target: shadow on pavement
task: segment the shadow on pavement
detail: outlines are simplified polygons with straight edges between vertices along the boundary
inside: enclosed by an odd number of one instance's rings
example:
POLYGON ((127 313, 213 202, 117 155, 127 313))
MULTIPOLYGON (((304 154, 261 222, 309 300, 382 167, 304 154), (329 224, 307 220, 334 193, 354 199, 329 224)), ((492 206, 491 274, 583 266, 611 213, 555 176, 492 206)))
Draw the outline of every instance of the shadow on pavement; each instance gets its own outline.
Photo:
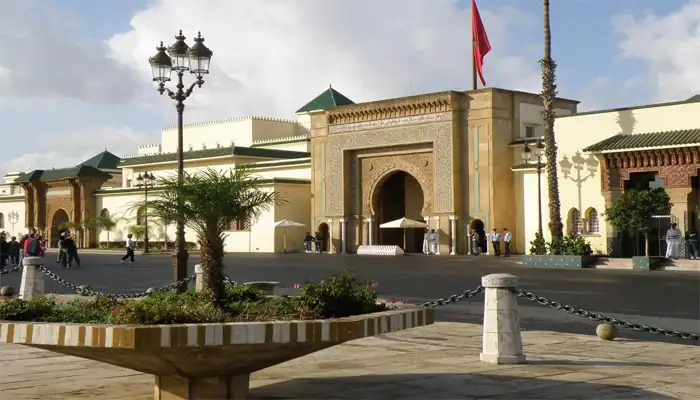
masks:
MULTIPOLYGON (((588 335, 595 336, 595 329, 599 323, 582 318, 580 322, 560 321, 551 319, 523 318, 521 321, 521 329, 525 331, 548 331, 588 335)), ((618 335, 616 340, 632 339, 634 340, 660 342, 694 346, 700 346, 700 340, 688 340, 671 337, 661 334, 656 334, 625 329, 618 329, 618 335)), ((436 313, 436 320, 447 322, 463 322, 475 324, 483 324, 483 314, 467 314, 456 308, 450 309, 448 304, 448 306, 438 309, 436 313)), ((672 329, 672 327, 659 327, 661 328, 672 329)))
POLYGON ((560 380, 541 378, 523 378, 516 376, 517 371, 513 370, 513 376, 482 373, 459 373, 367 375, 361 376, 297 379, 272 384, 252 389, 249 398, 257 400, 306 399, 394 399, 398 400, 423 398, 433 400, 449 400, 485 397, 503 399, 590 399, 613 398, 674 399, 674 397, 659 394, 646 390, 628 386, 575 381, 575 373, 571 373, 571 381, 566 381, 566 373, 558 373, 553 369, 551 375, 557 375, 560 380))

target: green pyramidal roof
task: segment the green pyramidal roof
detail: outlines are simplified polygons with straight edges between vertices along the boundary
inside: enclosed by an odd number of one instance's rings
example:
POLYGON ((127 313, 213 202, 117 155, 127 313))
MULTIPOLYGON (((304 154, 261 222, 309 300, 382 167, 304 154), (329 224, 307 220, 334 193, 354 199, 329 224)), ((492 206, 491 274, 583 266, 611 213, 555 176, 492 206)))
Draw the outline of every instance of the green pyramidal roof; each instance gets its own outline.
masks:
POLYGON ((118 169, 118 166, 121 160, 121 158, 106 150, 83 162, 75 167, 86 166, 91 166, 98 169, 118 169))
POLYGON ((296 113, 303 113, 318 110, 328 109, 342 106, 355 104, 353 101, 331 87, 328 88, 328 89, 299 109, 296 113))

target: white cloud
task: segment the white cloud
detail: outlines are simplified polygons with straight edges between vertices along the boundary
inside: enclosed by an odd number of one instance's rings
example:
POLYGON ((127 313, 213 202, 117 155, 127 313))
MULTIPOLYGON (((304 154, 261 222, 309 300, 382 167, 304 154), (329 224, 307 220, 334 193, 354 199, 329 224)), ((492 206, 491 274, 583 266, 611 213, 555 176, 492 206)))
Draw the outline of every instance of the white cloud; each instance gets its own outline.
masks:
MULTIPOLYGON (((470 16, 468 10, 459 10, 455 0, 348 0, 344 1, 312 0, 209 0, 202 4, 180 0, 160 0, 151 4, 149 9, 136 13, 131 22, 132 30, 115 36, 109 41, 114 58, 139 71, 146 86, 151 76, 147 61, 160 39, 170 44, 176 29, 182 28, 189 41, 200 28, 214 54, 211 72, 204 87, 195 91, 187 105, 197 112, 185 116, 189 121, 249 114, 287 116, 330 85, 357 101, 368 101, 406 95, 416 92, 471 88, 470 16)), ((512 34, 517 29, 537 29, 536 18, 509 7, 496 10, 480 10, 494 50, 486 58, 484 69, 488 85, 524 90, 539 90, 538 54, 514 54, 526 47, 522 43, 509 47, 508 40, 523 42, 512 34)), ((163 107, 172 105, 163 98, 163 107)))
POLYGON ((0 103, 23 101, 70 99, 88 102, 124 102, 135 98, 144 88, 134 72, 109 59, 109 47, 103 42, 90 41, 80 42, 75 40, 75 30, 80 24, 72 15, 53 6, 51 2, 31 0, 1 2, 0 27, 0 103))
POLYGON ((641 80, 654 88, 655 101, 672 101, 684 99, 700 92, 700 66, 697 49, 700 48, 700 5, 694 0, 676 11, 663 15, 657 15, 648 11, 644 16, 626 15, 617 16, 612 20, 617 32, 625 37, 619 44, 623 56, 644 61, 649 69, 644 77, 638 77, 629 83, 638 86, 641 80))
POLYGON ((0 165, 0 171, 7 172, 21 171, 25 172, 35 169, 65 168, 74 166, 106 149, 118 156, 136 153, 137 146, 149 142, 153 135, 136 131, 128 127, 98 127, 100 128, 89 129, 62 134, 57 138, 51 135, 36 136, 30 147, 21 147, 22 154, 7 157, 0 165))

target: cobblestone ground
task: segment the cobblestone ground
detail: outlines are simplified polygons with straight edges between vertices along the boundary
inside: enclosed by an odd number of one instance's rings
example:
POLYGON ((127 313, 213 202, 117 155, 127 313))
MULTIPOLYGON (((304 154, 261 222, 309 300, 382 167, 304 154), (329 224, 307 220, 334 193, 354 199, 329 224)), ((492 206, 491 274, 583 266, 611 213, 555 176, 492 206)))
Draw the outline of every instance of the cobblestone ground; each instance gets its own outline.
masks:
MULTIPOLYGON (((481 326, 468 323, 437 323, 432 326, 354 341, 270 368, 253 374, 251 398, 260 400, 305 399, 368 399, 372 400, 477 399, 700 399, 700 347, 630 340, 602 341, 593 336, 537 331, 524 332, 523 337, 528 363, 524 365, 491 365, 480 363, 481 326)), ((17 400, 40 399, 102 399, 147 400, 153 399, 153 379, 149 376, 95 362, 15 345, 0 345, 0 398, 17 400)))

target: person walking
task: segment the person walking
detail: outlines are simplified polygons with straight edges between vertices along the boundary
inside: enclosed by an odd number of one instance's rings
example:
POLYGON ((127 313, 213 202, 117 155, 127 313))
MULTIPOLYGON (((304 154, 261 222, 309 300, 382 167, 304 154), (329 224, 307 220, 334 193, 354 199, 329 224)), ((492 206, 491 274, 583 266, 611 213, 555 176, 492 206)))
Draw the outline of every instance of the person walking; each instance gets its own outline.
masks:
POLYGON ((504 257, 510 257, 511 255, 511 249, 510 244, 511 246, 512 235, 510 231, 506 228, 504 228, 504 240, 505 252, 504 257))
POLYGON ((494 249, 494 256, 500 256, 501 253, 500 248, 500 242, 501 236, 500 238, 500 233, 497 232, 497 229, 494 228, 491 235, 491 242, 494 249))
POLYGON ((677 227, 677 223, 672 223, 670 228, 666 231, 666 241, 667 245, 666 254, 666 258, 671 259, 678 259, 680 256, 680 247, 682 239, 682 233, 677 227))
POLYGON ((57 243, 58 251, 56 262, 57 263, 61 264, 61 266, 66 267, 67 261, 67 257, 64 246, 64 242, 69 232, 65 230, 61 230, 59 239, 57 243))
POLYGON ((136 247, 136 243, 133 239, 133 235, 128 233, 125 243, 126 254, 120 259, 122 263, 128 259, 130 259, 130 263, 134 263, 135 261, 135 255, 134 251, 136 247))
POLYGON ((438 234, 435 229, 431 229, 430 232, 429 236, 430 252, 431 255, 437 255, 438 251, 439 241, 438 234))
POLYGON ((322 253, 322 249, 321 247, 323 238, 320 232, 315 232, 315 236, 314 240, 315 246, 315 250, 316 254, 320 254, 322 253))
POLYGON ((472 255, 480 255, 481 251, 480 250, 480 238, 479 234, 476 229, 472 229, 471 232, 471 251, 472 255))
POLYGON ((690 228, 686 233, 686 240, 687 244, 688 256, 691 259, 696 260, 699 258, 698 249, 698 235, 694 228, 690 228))

